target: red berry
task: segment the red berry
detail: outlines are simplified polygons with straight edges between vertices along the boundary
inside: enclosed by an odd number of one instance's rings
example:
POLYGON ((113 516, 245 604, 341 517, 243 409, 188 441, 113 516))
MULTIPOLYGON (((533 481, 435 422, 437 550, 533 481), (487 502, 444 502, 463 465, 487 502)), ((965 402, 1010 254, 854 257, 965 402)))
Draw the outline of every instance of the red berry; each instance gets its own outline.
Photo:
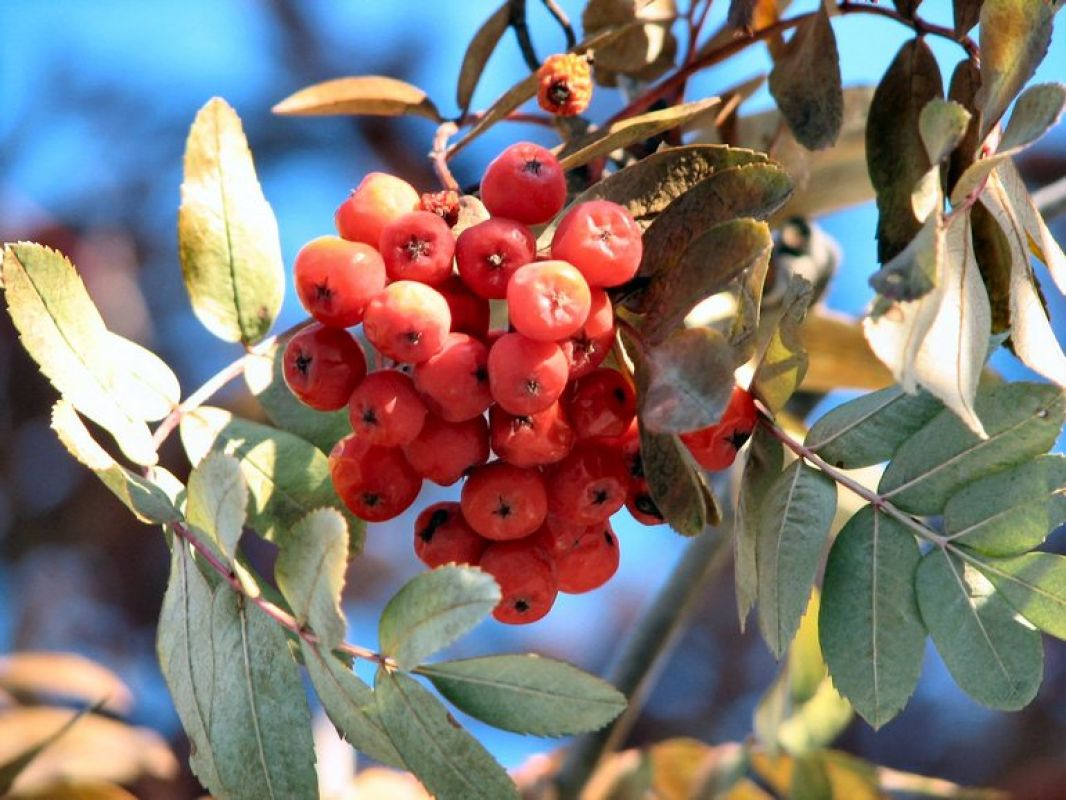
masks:
POLYGON ((349 419, 353 430, 360 440, 372 444, 389 447, 400 446, 410 443, 421 431, 427 415, 427 409, 408 376, 396 370, 380 370, 367 376, 351 395, 349 402, 349 419))
POLYGON ((493 406, 490 410, 490 433, 492 450, 503 460, 518 467, 533 467, 554 463, 565 457, 573 447, 575 435, 560 405, 557 401, 544 410, 528 415, 511 415, 499 406, 493 406))
POLYGON ((328 458, 333 484, 339 497, 355 515, 369 522, 379 522, 397 517, 414 502, 421 488, 422 480, 408 463, 399 449, 372 445, 351 434, 336 444, 328 458))
POLYGON ((630 478, 620 453, 608 447, 590 442, 583 442, 578 444, 565 459, 553 466, 547 478, 549 505, 552 514, 580 523, 590 525, 604 521, 623 506, 629 489, 630 478))
POLYGON ((550 151, 536 144, 522 142, 510 146, 488 165, 481 183, 481 200, 492 216, 504 217, 529 225, 539 224, 547 221, 562 209, 566 198, 566 182, 564 173, 558 161, 550 151))
POLYGON ((505 540, 522 538, 534 532, 543 522, 547 512, 547 500, 543 478, 536 470, 518 468, 500 460, 473 470, 462 489, 461 504, 464 516, 478 534, 493 540, 505 540))
POLYGON ((507 287, 507 302, 510 322, 519 333, 539 341, 554 341, 572 336, 584 325, 590 310, 591 298, 587 282, 574 267, 562 261, 544 261, 527 264, 514 273, 507 287))
POLYGON ((613 345, 615 337, 615 330, 613 310, 609 297, 604 290, 593 287, 590 291, 590 312, 582 328, 569 338, 559 343, 569 364, 569 379, 575 380, 589 373, 603 362, 613 345))
POLYGON ((608 368, 598 368, 572 384, 563 398, 567 414, 579 439, 595 437, 618 437, 624 435, 636 416, 636 400, 634 391, 628 380, 619 371, 608 368))
POLYGON ((488 365, 490 386, 493 398, 509 413, 521 415, 535 413, 546 408, 559 399, 565 387, 568 375, 568 365, 561 349, 553 342, 538 342, 516 333, 509 333, 500 337, 489 351, 488 365))
POLYGON ((532 233, 525 225, 508 219, 496 218, 481 222, 463 231, 456 240, 455 255, 459 274, 469 289, 482 298, 491 299, 505 299, 509 279, 517 269, 533 261, 536 253, 536 243, 532 233))
POLYGON ((642 257, 642 233, 639 226, 625 207, 606 200, 594 200, 578 204, 565 215, 554 233, 552 244, 552 257, 568 261, 583 273, 590 286, 607 287, 617 286, 629 280, 637 273, 642 257))
POLYGON ((324 325, 340 328, 352 327, 362 321, 366 307, 370 300, 386 286, 385 264, 376 250, 366 244, 351 242, 332 236, 322 236, 306 244, 297 255, 293 267, 295 287, 301 303, 307 312, 324 325))
POLYGON ((490 308, 488 300, 476 295, 468 289, 459 277, 452 275, 436 289, 441 293, 448 305, 451 316, 451 332, 464 333, 483 339, 488 332, 490 321, 490 308))
POLYGON ((734 463, 737 452, 746 443, 757 422, 757 411, 752 394, 739 387, 735 387, 729 402, 719 422, 704 428, 681 434, 680 438, 703 469, 710 471, 716 471, 726 469, 734 463))
POLYGON ((420 208, 420 197, 412 186, 398 177, 378 172, 371 172, 366 175, 358 186, 335 212, 335 222, 339 235, 347 240, 361 242, 377 247, 384 227, 391 221, 404 214, 420 208))
POLYGON ((407 213, 389 222, 383 229, 379 245, 379 250, 384 261, 389 280, 412 280, 431 285, 440 285, 451 275, 455 241, 449 226, 441 217, 431 212, 418 210, 407 213))
POLYGON ((552 562, 531 539, 521 541, 492 543, 485 550, 479 563, 480 568, 494 577, 500 586, 502 598, 492 614, 498 621, 511 624, 523 624, 533 622, 545 616, 553 605, 558 592, 552 562))
POLYGON ((368 340, 385 356, 401 363, 418 363, 440 352, 451 327, 451 315, 445 298, 433 288, 417 282, 404 280, 392 283, 369 302, 364 319, 364 331, 368 340))
POLYGON ((489 442, 488 427, 484 417, 480 416, 461 422, 451 423, 430 414, 426 419, 418 436, 403 448, 404 455, 419 475, 441 486, 453 485, 470 469, 487 461, 489 453, 489 442))
POLYGON ((663 524, 665 520, 660 510, 650 494, 646 480, 642 477, 633 479, 630 484, 629 490, 626 500, 626 506, 635 520, 649 526, 663 524))
POLYGON ((458 220, 460 209, 460 197, 458 192, 454 190, 443 190, 433 193, 422 193, 420 205, 421 210, 433 213, 441 217, 449 227, 454 226, 458 220))
POLYGON ((573 594, 588 592, 603 585, 614 575, 618 568, 620 555, 617 538, 607 521, 588 527, 568 551, 551 556, 556 570, 557 585, 560 591, 573 594))
POLYGON ((450 333, 440 353, 415 366, 413 374, 414 385, 423 395, 429 404, 443 419, 454 422, 465 420, 480 416, 493 403, 488 380, 488 349, 481 341, 466 334, 450 333))
POLYGON ((538 103, 542 109, 550 113, 561 116, 574 116, 584 111, 590 102, 592 91, 592 82, 589 58, 583 55, 571 54, 557 54, 547 58, 536 72, 539 84, 538 93, 538 103))
POLYGON ((418 516, 415 523, 414 548, 417 557, 431 569, 449 563, 477 565, 488 542, 473 531, 462 517, 459 504, 455 502, 439 502, 426 507, 418 516))
POLYGON ((301 402, 317 410, 330 411, 345 407, 353 390, 365 378, 367 367, 365 357, 359 343, 345 330, 313 324, 293 336, 286 345, 283 355, 283 377, 288 387, 301 402))

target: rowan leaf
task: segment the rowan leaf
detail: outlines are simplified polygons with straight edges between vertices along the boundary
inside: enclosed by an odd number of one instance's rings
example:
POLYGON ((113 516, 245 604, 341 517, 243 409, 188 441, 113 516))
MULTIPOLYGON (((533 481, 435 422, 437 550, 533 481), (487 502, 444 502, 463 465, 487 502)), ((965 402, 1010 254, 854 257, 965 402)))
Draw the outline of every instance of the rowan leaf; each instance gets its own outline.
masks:
POLYGON ((1049 230, 1040 212, 1025 186, 1024 182, 1013 161, 1009 159, 997 167, 996 174, 1001 183, 1013 215, 1025 232, 1030 250, 1047 268, 1056 285, 1062 293, 1066 293, 1066 255, 1049 230))
POLYGON ((975 404, 975 413, 983 423, 988 438, 981 438, 971 430, 949 409, 942 411, 899 447, 881 479, 878 490, 884 497, 903 510, 924 515, 941 513, 951 495, 979 478, 1013 466, 1047 451, 1057 438, 1064 419, 1064 396, 1058 388, 1047 384, 1016 382, 978 391, 975 404))
POLYGON ((699 429, 718 422, 732 395, 734 364, 733 350, 723 336, 713 328, 680 328, 662 343, 648 348, 644 356, 646 379, 638 401, 641 425, 653 433, 681 433, 699 429))
POLYGON ((1045 455, 975 481, 951 496, 944 508, 944 533, 955 543, 994 557, 1005 557, 1027 552, 1042 543, 1049 533, 1066 522, 1066 458, 1059 455, 1045 455))
POLYGON ((0 796, 7 797, 20 774, 46 749, 61 738, 86 715, 96 710, 98 706, 86 707, 71 714, 67 720, 53 729, 45 738, 37 740, 34 744, 23 750, 14 757, 0 764, 0 796))
POLYGON ((925 220, 914 239, 870 277, 869 283, 882 297, 894 301, 911 302, 928 295, 937 285, 941 261, 944 256, 944 232, 941 217, 937 215, 925 220))
POLYGON ((441 798, 464 798, 490 800, 518 800, 519 794, 506 772, 480 744, 456 722, 439 701, 416 681, 401 672, 389 673, 380 668, 375 682, 376 696, 383 726, 408 768, 434 796, 441 798))
POLYGON ((735 589, 740 628, 744 632, 749 613, 755 605, 758 594, 757 541, 760 524, 760 511, 766 501, 767 494, 774 482, 782 472, 784 460, 784 446, 759 424, 753 432, 747 452, 747 456, 735 505, 736 511, 734 530, 734 561, 735 589))
POLYGON ((752 390, 767 406, 775 414, 782 410, 788 400, 801 384, 806 373, 808 359, 799 333, 813 296, 812 285, 803 278, 794 274, 785 294, 779 318, 768 343, 761 356, 752 381, 752 390))
POLYGON ((1066 639, 1066 557, 1052 553, 1034 552, 1007 559, 990 559, 962 555, 989 580, 1004 599, 1027 620, 1041 630, 1060 639, 1066 639))
POLYGON ((1008 123, 1000 141, 997 151, 1001 153, 1005 151, 1017 152, 1039 139, 1058 122, 1066 105, 1066 86, 1058 83, 1045 83, 1029 87, 1020 95, 1015 103, 1008 123))
POLYGON ((947 159, 966 134, 971 118, 970 112, 962 105, 952 100, 934 98, 925 105, 919 115, 919 131, 931 165, 937 165, 947 159))
POLYGON ((821 647, 835 686, 850 702, 856 711, 876 729, 900 712, 916 687, 921 670, 925 638, 925 631, 914 596, 914 573, 921 557, 914 535, 899 522, 868 505, 853 515, 834 541, 826 563, 819 622, 821 647))
POLYGON ((800 340, 808 356, 808 367, 799 391, 823 393, 838 389, 876 390, 892 384, 891 372, 876 358, 865 338, 861 322, 851 316, 830 310, 819 304, 810 309, 799 331, 800 340))
POLYGON ((807 605, 836 508, 836 484, 819 471, 798 460, 784 470, 767 491, 760 517, 757 540, 758 608, 759 627, 774 656, 781 657, 794 635, 807 605))
POLYGON ((468 109, 477 86, 487 63, 509 26, 511 17, 511 2, 504 2, 482 25, 468 44, 460 70, 456 93, 457 106, 464 112, 468 109))
POLYGON ((232 564, 236 555, 237 545, 243 530, 249 493, 237 458, 216 451, 207 454, 190 473, 187 490, 186 516, 189 523, 205 534, 204 538, 216 551, 226 563, 232 564))
POLYGON ((1013 256, 1010 244, 1002 228, 983 203, 976 203, 969 211, 974 252, 989 299, 993 335, 1007 334, 1010 329, 1010 279, 1013 256))
POLYGON ((322 648, 329 649, 335 647, 343 641, 347 627, 341 604, 348 550, 348 532, 344 517, 336 509, 320 508, 307 514, 293 526, 275 563, 274 571, 278 588, 289 604, 297 622, 302 627, 310 627, 322 648))
POLYGON ((985 0, 953 0, 953 8, 954 30, 959 37, 968 33, 979 21, 981 6, 985 0))
POLYGON ((888 461, 900 445, 920 429, 944 408, 943 404, 925 390, 910 395, 896 385, 860 397, 839 406, 823 416, 813 425, 806 436, 805 445, 830 464, 842 469, 856 469, 888 461))
POLYGON ((376 698, 371 688, 355 675, 351 668, 319 645, 311 645, 302 639, 300 643, 304 663, 316 693, 327 715, 345 739, 356 749, 375 760, 394 767, 405 768, 405 764, 384 729, 376 698))
POLYGON ((914 576, 917 598, 923 620, 940 655, 956 683, 975 700, 987 706, 1002 710, 1017 710, 1028 704, 1036 694, 1043 674, 1043 653, 1039 633, 1016 619, 1014 611, 977 570, 943 549, 935 548, 922 558, 914 576))
POLYGON ((392 658, 401 669, 409 669, 419 665, 429 656, 457 640, 487 617, 500 600, 500 590, 494 578, 478 569, 453 565, 446 565, 421 574, 406 583, 392 598, 386 606, 379 622, 379 640, 383 654, 392 658))
POLYGON ((651 497, 662 514, 665 521, 676 531, 686 536, 695 536, 702 532, 708 523, 708 510, 704 493, 704 485, 688 452, 676 435, 654 433, 641 424, 640 439, 640 449, 642 462, 651 497))
POLYGON ((196 316, 214 335, 225 340, 253 344, 266 336, 280 309, 284 292, 285 278, 276 219, 261 190, 241 122, 235 111, 223 100, 215 97, 200 109, 192 125, 186 144, 178 223, 179 252, 184 279, 196 316))
POLYGON ((533 655, 499 655, 436 663, 420 667, 416 672, 430 679, 443 696, 464 712, 497 728, 540 736, 561 736, 600 729, 619 715, 626 707, 626 698, 609 684, 565 662, 533 655))
POLYGON ((425 117, 437 123, 443 120, 434 104, 422 90, 406 82, 391 77, 372 75, 336 78, 306 87, 292 94, 273 106, 272 112, 281 115, 363 115, 386 116, 415 115, 425 117))
POLYGON ((843 121, 844 103, 839 58, 835 36, 827 13, 824 7, 799 26, 781 54, 775 58, 774 66, 769 75, 769 89, 797 141, 809 150, 821 150, 832 146, 838 138, 843 121))

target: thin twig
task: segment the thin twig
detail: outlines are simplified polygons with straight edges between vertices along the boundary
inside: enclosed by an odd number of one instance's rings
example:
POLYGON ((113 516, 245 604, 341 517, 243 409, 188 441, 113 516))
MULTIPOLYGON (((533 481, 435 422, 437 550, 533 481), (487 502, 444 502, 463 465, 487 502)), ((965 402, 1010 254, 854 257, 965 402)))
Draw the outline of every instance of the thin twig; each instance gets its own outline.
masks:
POLYGON ((544 6, 558 23, 563 30, 566 41, 566 45, 567 49, 572 49, 576 44, 577 40, 572 26, 569 19, 565 13, 555 0, 541 0, 544 6))
POLYGON ((429 157, 442 188, 448 190, 459 191, 460 187, 450 170, 447 163, 448 139, 458 131, 457 123, 450 121, 446 121, 439 126, 434 137, 432 148, 429 157))
POLYGON ((529 69, 534 72, 540 67, 540 61, 536 54, 531 38, 526 17, 526 0, 510 0, 510 25, 514 31, 523 57, 529 69))

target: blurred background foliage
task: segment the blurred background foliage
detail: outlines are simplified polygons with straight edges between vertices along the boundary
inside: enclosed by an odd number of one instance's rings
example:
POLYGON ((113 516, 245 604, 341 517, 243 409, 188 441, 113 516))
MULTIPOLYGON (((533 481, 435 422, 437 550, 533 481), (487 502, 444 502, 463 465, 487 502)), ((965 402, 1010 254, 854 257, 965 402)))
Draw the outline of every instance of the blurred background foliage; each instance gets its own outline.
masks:
MULTIPOLYGON (((391 171, 420 187, 436 188, 427 158, 433 123, 418 118, 280 118, 270 114, 272 104, 305 85, 341 75, 374 73, 402 78, 424 88, 447 116, 454 113, 454 85, 466 42, 499 4, 494 0, 296 3, 291 0, 191 0, 149 3, 138 0, 1 0, 0 22, 0 241, 38 240, 70 255, 111 328, 155 350, 176 368, 186 394, 239 352, 211 337, 194 319, 180 277, 176 248, 176 215, 184 138, 196 110, 212 95, 223 95, 241 114, 265 192, 277 215, 287 264, 306 240, 331 231, 333 209, 367 170, 391 171)), ((107 491, 65 453, 48 427, 53 391, 18 345, 9 318, 1 315, 0 334, 0 651, 72 651, 91 658, 118 674, 132 693, 112 709, 155 747, 168 738, 178 759, 163 756, 137 772, 134 793, 149 798, 195 798, 198 788, 187 771, 183 738, 156 664, 153 639, 168 566, 164 538, 134 521, 107 491)), ((918 693, 900 717, 877 733, 853 720, 834 746, 894 769, 926 773, 971 785, 995 785, 1030 798, 1066 797, 1066 644, 1046 636, 1047 675, 1035 703, 1010 716, 978 707, 956 688, 930 645, 918 693)), ((777 675, 777 665, 753 630, 739 634, 728 576, 709 587, 631 736, 630 746, 682 735, 713 744, 742 740, 751 732, 755 705, 777 675)), ((681 540, 665 528, 649 529, 618 519, 623 565, 609 586, 588 596, 565 596, 549 619, 522 629, 487 623, 447 654, 456 656, 528 649, 602 672, 614 648, 681 550, 681 540)), ((350 567, 345 598, 354 641, 373 647, 380 608, 397 587, 421 569, 410 548, 413 513, 370 529, 365 555, 350 567)), ((871 202, 820 219, 844 255, 825 299, 831 308, 858 315, 870 297, 866 279, 876 269, 871 202)), ((857 15, 835 20, 846 87, 875 83, 908 32, 890 22, 857 15)), ((504 123, 461 154, 452 165, 460 184, 468 187, 499 148, 522 137, 551 144, 548 130, 504 123)), ((765 50, 759 46, 689 81, 688 99, 714 94, 770 69, 765 50)), ((1066 126, 1061 125, 1025 155, 1019 166, 1032 188, 1066 175, 1066 126)), ((490 62, 473 101, 483 108, 526 72, 517 46, 509 34, 490 62)), ((502 733, 464 719, 506 767, 516 767, 555 743, 502 733)), ((562 33, 538 3, 530 3, 531 31, 540 57, 564 48, 562 33)), ((1066 36, 1059 34, 1034 81, 1066 80, 1066 36)), ((599 89, 588 115, 599 120, 625 103, 618 91, 599 89)), ((247 416, 259 415, 243 386, 233 385, 223 401, 247 416)), ((932 21, 950 24, 949 0, 926 0, 921 13, 932 21)), ((960 55, 954 44, 932 41, 946 75, 960 55)), ((181 476, 188 471, 174 436, 162 461, 181 476)), ((286 298, 279 330, 303 316, 294 296, 286 298)), ((992 362, 1012 379, 1028 375, 1004 353, 992 362)), ((772 105, 764 87, 743 108, 750 113, 772 105)), ((60 682, 82 676, 88 665, 65 661, 60 682)), ((1066 317, 1066 301, 1049 296, 1052 319, 1066 317)), ((446 495, 428 485, 415 509, 446 495)), ((835 393, 816 406, 815 414, 853 394, 835 393)), ((707 29, 724 19, 727 3, 719 0, 707 29)), ((560 5, 577 21, 582 2, 566 0, 560 5)), ((1066 239, 1066 217, 1051 223, 1058 240, 1066 239)), ((351 751, 333 748, 342 775, 351 751)), ((0 693, 0 708, 14 704, 10 690, 0 693)), ((792 13, 815 7, 814 2, 796 2, 792 13)), ((0 750, 13 728, 0 726, 0 750)), ((1063 552, 1061 533, 1051 548, 1063 552)))

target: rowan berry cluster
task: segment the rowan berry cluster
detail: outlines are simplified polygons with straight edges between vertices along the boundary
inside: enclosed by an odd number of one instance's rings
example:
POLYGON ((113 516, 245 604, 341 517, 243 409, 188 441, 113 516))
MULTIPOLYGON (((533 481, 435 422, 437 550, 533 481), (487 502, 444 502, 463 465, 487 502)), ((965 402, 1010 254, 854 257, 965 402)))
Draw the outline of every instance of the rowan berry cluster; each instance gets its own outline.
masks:
MULTIPOLYGON (((285 381, 299 400, 320 411, 347 408, 353 432, 336 445, 329 459, 334 486, 351 511, 370 523, 394 518, 413 504, 425 479, 446 487, 463 480, 459 501, 432 504, 418 515, 414 535, 415 552, 430 568, 450 562, 477 564, 500 582, 503 598, 493 614, 504 623, 532 622, 548 613, 558 592, 587 592, 605 583, 617 569, 620 549, 608 519, 624 505, 645 525, 664 521, 648 491, 641 464, 634 389, 626 374, 602 365, 615 340, 615 318, 607 290, 634 277, 642 257, 641 229, 623 206, 600 200, 576 204, 559 220, 547 254, 539 255, 531 226, 548 222, 561 211, 566 199, 565 177, 551 151, 521 142, 508 148, 486 168, 480 196, 491 217, 453 234, 458 198, 453 191, 420 196, 406 181, 381 173, 370 173, 335 212, 338 237, 324 236, 307 243, 295 259, 294 276, 299 299, 316 322, 289 340, 283 358, 285 381), (362 345, 347 329, 361 324, 364 338, 380 356, 380 368, 369 372, 362 345), (490 302, 506 308, 509 330, 490 330, 490 302)), ((695 456, 718 469, 742 432, 740 405, 724 430, 691 433, 695 456)))

